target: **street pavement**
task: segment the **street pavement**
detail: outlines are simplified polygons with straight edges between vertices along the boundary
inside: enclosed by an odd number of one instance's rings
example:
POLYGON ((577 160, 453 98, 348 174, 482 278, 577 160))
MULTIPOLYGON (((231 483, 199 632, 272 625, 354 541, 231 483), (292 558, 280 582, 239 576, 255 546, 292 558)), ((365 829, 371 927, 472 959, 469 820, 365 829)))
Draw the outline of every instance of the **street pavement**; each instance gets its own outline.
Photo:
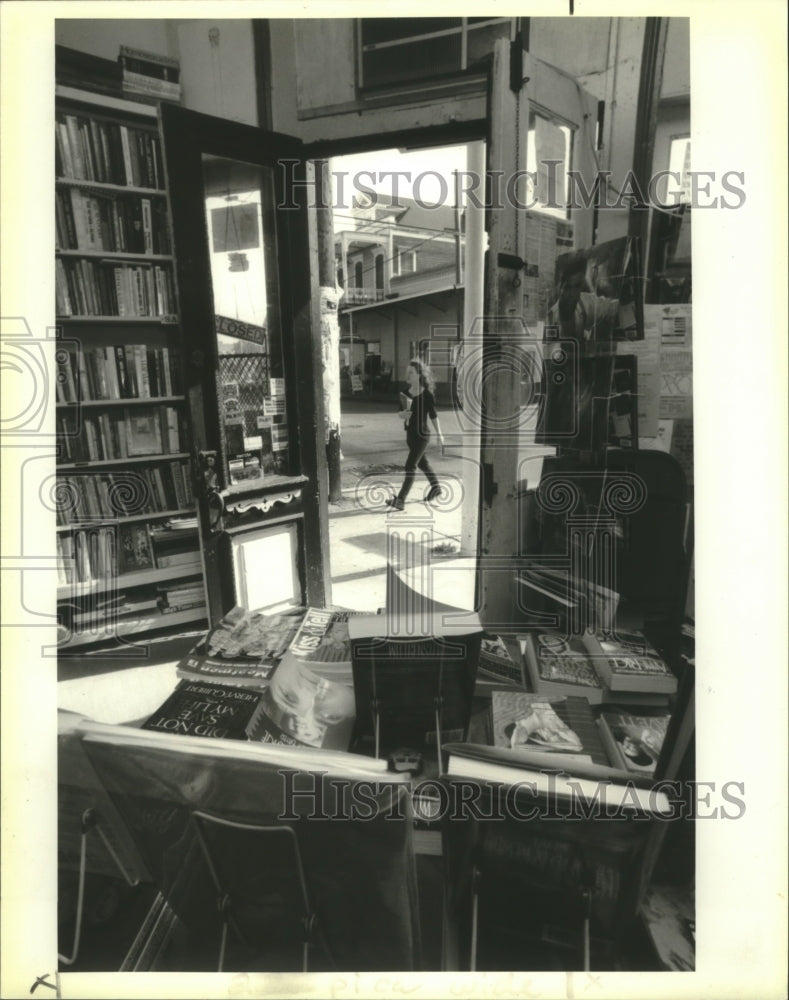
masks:
MULTIPOLYGON (((398 538, 409 531, 428 559, 444 559, 460 553, 462 516, 460 500, 463 489, 461 472, 463 461, 457 449, 450 446, 442 449, 436 437, 430 444, 428 457, 444 489, 443 498, 431 505, 422 501, 428 482, 419 470, 404 511, 398 513, 385 505, 385 499, 396 494, 402 481, 407 450, 403 425, 398 415, 396 401, 383 402, 343 400, 341 420, 342 478, 342 499, 329 505, 332 602, 345 607, 373 611, 385 606, 387 560, 397 557, 398 538)), ((438 414, 443 433, 449 439, 458 440, 459 425, 452 408, 439 408, 438 414)))

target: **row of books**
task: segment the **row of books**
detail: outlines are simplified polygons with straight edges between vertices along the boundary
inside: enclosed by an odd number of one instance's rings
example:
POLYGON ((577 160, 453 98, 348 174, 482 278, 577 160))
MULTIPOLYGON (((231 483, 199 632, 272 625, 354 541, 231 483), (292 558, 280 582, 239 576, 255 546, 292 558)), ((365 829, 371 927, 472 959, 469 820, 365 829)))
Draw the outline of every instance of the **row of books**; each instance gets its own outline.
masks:
POLYGON ((673 807, 664 791, 651 788, 670 720, 669 713, 634 714, 612 709, 597 713, 584 697, 572 696, 546 698, 541 695, 513 690, 494 692, 489 710, 474 719, 466 741, 445 743, 448 775, 503 786, 522 785, 532 795, 545 795, 561 810, 563 803, 572 810, 581 798, 617 815, 632 811, 670 815, 673 807))
POLYGON ((102 582, 118 579, 125 574, 151 570, 177 567, 185 572, 198 570, 200 566, 200 555, 196 539, 187 540, 183 545, 155 545, 149 526, 145 523, 82 527, 72 533, 57 535, 58 584, 102 582))
POLYGON ((471 698, 478 662, 480 630, 470 622, 449 640, 455 655, 449 657, 434 628, 420 635, 401 635, 389 617, 311 608, 274 616, 236 608, 178 664, 179 688, 144 725, 158 731, 349 750, 368 755, 376 748, 378 756, 388 756, 395 745, 429 749, 439 738, 447 755, 449 773, 507 784, 528 779, 561 787, 562 779, 613 783, 613 799, 630 808, 651 808, 646 782, 654 772, 668 727, 668 709, 595 708, 581 695, 547 695, 514 687, 493 690, 488 708, 472 717, 471 698), (175 718, 194 718, 195 694, 225 700, 238 688, 257 692, 245 701, 250 710, 233 726, 221 726, 222 732, 178 727, 175 718), (441 703, 440 731, 436 730, 436 697, 441 703))
POLYGON ((158 585, 157 589, 158 593, 157 605, 162 614, 170 614, 185 610, 205 607, 205 591, 201 577, 195 577, 194 579, 177 584, 158 585))
POLYGON ((148 254, 170 254, 171 250, 166 203, 163 199, 122 194, 90 193, 77 188, 56 191, 56 245, 58 249, 148 254))
POLYGON ((56 258, 56 307, 58 315, 65 316, 80 315, 95 316, 146 317, 165 317, 176 313, 176 299, 172 275, 168 268, 157 265, 141 265, 121 264, 111 261, 56 258))
POLYGON ((83 415, 77 426, 65 416, 58 420, 57 435, 60 456, 67 461, 76 463, 115 460, 134 457, 178 454, 183 451, 182 441, 186 440, 185 417, 170 405, 130 410, 126 408, 118 412, 102 413, 95 417, 83 415))
POLYGON ((56 175, 60 177, 144 188, 161 189, 165 188, 165 176, 159 138, 154 130, 130 126, 78 114, 57 112, 55 128, 56 148, 56 175))
POLYGON ((58 352, 56 388, 58 403, 71 403, 88 400, 112 400, 169 397, 182 394, 181 370, 178 352, 171 352, 168 347, 155 347, 141 343, 126 343, 71 350, 67 349, 58 352))
MULTIPOLYGON (((157 627, 156 619, 188 610, 195 612, 194 618, 202 617, 199 612, 206 610, 205 595, 201 579, 196 578, 179 588, 172 587, 167 590, 161 587, 135 588, 131 596, 116 592, 114 587, 102 588, 99 592, 68 602, 60 601, 57 612, 58 622, 66 634, 79 636, 84 639, 92 634, 102 638, 115 625, 122 625, 132 619, 139 621, 144 618, 147 628, 157 627)), ((162 620, 158 625, 167 625, 166 620, 162 620)))
POLYGON ((70 526, 86 518, 111 518, 160 513, 189 507, 193 503, 188 461, 170 461, 160 463, 148 468, 142 466, 120 472, 90 473, 73 474, 59 477, 56 515, 57 525, 70 526))
POLYGON ((615 701, 642 704, 666 704, 669 697, 677 692, 677 679, 664 660, 641 632, 619 632, 609 636, 588 632, 574 638, 550 629, 523 635, 525 657, 531 690, 546 696, 581 695, 592 705, 615 701))

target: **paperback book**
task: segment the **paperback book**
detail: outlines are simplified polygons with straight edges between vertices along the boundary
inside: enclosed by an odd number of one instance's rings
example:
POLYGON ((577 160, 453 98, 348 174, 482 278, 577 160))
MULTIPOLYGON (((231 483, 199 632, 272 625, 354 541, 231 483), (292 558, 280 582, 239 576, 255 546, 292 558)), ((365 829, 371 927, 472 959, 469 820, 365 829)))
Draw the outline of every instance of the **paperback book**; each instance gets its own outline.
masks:
POLYGON ((123 573, 152 569, 154 565, 154 557, 147 524, 132 524, 130 525, 121 525, 119 529, 119 571, 123 573))
POLYGON ((587 634, 584 640, 600 679, 613 694, 634 692, 638 693, 671 695, 677 692, 677 679, 661 657, 640 633, 623 633, 610 638, 587 634))
POLYGON ((174 691, 156 711, 143 723, 141 728, 160 732, 217 739, 249 740, 248 725, 261 698, 261 693, 232 686, 182 680, 174 691))
POLYGON ((333 682, 317 675, 303 662, 296 659, 283 659, 273 671, 248 728, 249 738, 260 742, 294 746, 305 746, 335 750, 347 750, 350 744, 355 716, 355 702, 353 689, 347 685, 333 682))
POLYGON ((640 715, 611 711, 603 711, 598 719, 602 738, 612 758, 619 760, 619 766, 629 771, 653 774, 662 750, 670 718, 669 714, 651 715, 640 715))
POLYGON ((293 659, 307 665, 317 674, 329 680, 352 685, 351 645, 349 633, 349 620, 365 613, 339 609, 320 609, 309 606, 284 656, 285 661, 293 659))
POLYGON ((492 633, 484 633, 481 639, 480 654, 477 679, 477 690, 486 685, 495 684, 512 684, 525 686, 526 682, 521 655, 511 652, 510 647, 502 636, 492 633))
POLYGON ((567 638, 559 632, 543 631, 525 634, 525 657, 532 691, 546 696, 583 695, 590 704, 600 704, 604 698, 604 690, 587 649, 580 638, 567 638))
POLYGON ((265 688, 274 669, 284 654, 297 631, 304 613, 303 607, 273 615, 237 607, 229 612, 214 629, 208 632, 177 665, 178 677, 196 680, 213 681, 242 687, 265 688))
POLYGON ((507 756, 517 759, 561 767, 579 763, 616 766, 605 750, 599 735, 592 710, 587 700, 581 697, 563 697, 548 699, 543 696, 517 691, 500 691, 492 693, 490 718, 491 724, 490 745, 504 749, 507 756))
POLYGON ((504 786, 520 786, 531 796, 547 796, 553 803, 586 801, 639 812, 669 814, 672 808, 665 794, 651 789, 651 775, 624 768, 619 757, 609 752, 592 708, 584 697, 547 698, 518 691, 495 691, 492 698, 488 729, 484 738, 475 732, 476 741, 450 742, 444 744, 448 775, 504 786))

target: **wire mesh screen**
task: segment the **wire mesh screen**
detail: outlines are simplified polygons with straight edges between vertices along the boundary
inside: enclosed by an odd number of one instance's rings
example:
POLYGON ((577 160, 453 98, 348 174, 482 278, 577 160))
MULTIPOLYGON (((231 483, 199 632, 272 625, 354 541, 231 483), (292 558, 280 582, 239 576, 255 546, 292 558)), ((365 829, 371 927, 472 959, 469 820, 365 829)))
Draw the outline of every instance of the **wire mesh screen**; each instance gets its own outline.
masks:
POLYGON ((225 419, 239 419, 243 421, 245 435, 257 434, 257 417, 264 412, 264 398, 269 395, 269 371, 268 354, 236 354, 221 356, 219 360, 220 381, 225 419))

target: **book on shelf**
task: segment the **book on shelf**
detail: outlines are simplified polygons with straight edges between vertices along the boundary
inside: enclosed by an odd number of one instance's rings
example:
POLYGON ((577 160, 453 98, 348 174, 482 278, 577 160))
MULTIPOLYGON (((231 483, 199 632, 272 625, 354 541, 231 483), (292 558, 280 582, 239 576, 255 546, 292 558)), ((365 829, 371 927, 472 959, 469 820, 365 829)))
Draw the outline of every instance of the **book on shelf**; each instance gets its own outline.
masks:
POLYGON ((104 622, 124 618, 154 613, 157 609, 157 598, 149 597, 137 599, 129 599, 119 594, 120 599, 106 604, 99 604, 88 611, 76 612, 72 614, 72 622, 78 626, 96 622, 100 620, 104 622))
POLYGON ((162 614, 169 614, 194 609, 201 609, 205 607, 205 591, 201 577, 195 577, 178 584, 166 584, 156 586, 159 594, 158 607, 162 614))
POLYGON ((118 550, 114 527, 94 526, 76 530, 72 537, 66 536, 59 540, 58 550, 61 556, 65 578, 60 583, 108 583, 115 579, 122 563, 122 556, 118 550))
POLYGON ((190 506, 192 502, 187 461, 166 461, 157 463, 156 469, 146 468, 122 469, 110 472, 85 472, 78 470, 78 474, 61 476, 61 481, 66 488, 58 503, 56 514, 58 524, 65 526, 85 518, 113 518, 136 515, 161 513, 190 506))
POLYGON ((127 433, 126 450, 129 457, 163 454, 163 450, 161 409, 155 407, 126 410, 125 424, 127 433))
POLYGON ((159 189, 164 189, 163 161, 158 136, 154 128, 103 120, 101 116, 92 116, 58 109, 55 118, 55 155, 57 176, 67 179, 108 183, 120 186, 159 189))
POLYGON ((464 739, 469 724, 482 632, 478 617, 470 612, 455 620, 440 612, 424 616, 362 615, 352 617, 349 622, 357 721, 353 744, 359 751, 385 755, 401 747, 440 749, 441 742, 448 739, 464 739))
POLYGON ((152 545, 147 524, 143 523, 137 523, 128 525, 120 525, 118 529, 119 557, 119 573, 135 572, 154 568, 154 559, 152 545))
POLYGON ((148 52, 128 46, 121 46, 118 59, 121 71, 122 88, 125 92, 135 95, 144 95, 174 101, 181 101, 180 69, 178 61, 170 57, 148 52))
POLYGON ((168 255, 172 252, 164 204, 158 198, 155 204, 150 196, 134 194, 99 193, 73 186, 56 191, 56 246, 58 250, 91 251, 125 254, 168 255))
POLYGON ((619 711, 605 710, 601 712, 598 720, 603 741, 612 759, 616 759, 624 770, 640 773, 654 774, 663 747, 670 718, 668 714, 638 715, 619 711))
POLYGON ((236 607, 226 614, 216 627, 210 630, 177 665, 177 675, 182 678, 211 681, 241 686, 264 688, 295 634, 304 614, 304 608, 295 608, 291 611, 273 614, 236 607))
POLYGON ((182 551, 170 551, 156 554, 156 563, 159 568, 169 568, 180 567, 186 569, 192 567, 196 570, 199 570, 201 566, 201 558, 199 549, 194 548, 190 548, 182 551))
POLYGON ((65 315, 106 316, 166 319, 175 313, 175 291, 170 268, 148 263, 142 264, 120 263, 113 259, 101 260, 70 257, 66 259, 59 258, 56 268, 56 281, 58 301, 64 305, 65 315))
POLYGON ((510 647, 516 640, 510 639, 509 645, 501 635, 485 632, 481 638, 480 652, 477 677, 477 693, 482 693, 486 687, 499 684, 526 686, 526 680, 519 640, 517 653, 510 647))
POLYGON ((249 739, 248 726, 261 698, 261 693, 248 689, 196 681, 182 680, 159 708, 146 719, 141 728, 164 733, 218 739, 243 740, 249 739))

